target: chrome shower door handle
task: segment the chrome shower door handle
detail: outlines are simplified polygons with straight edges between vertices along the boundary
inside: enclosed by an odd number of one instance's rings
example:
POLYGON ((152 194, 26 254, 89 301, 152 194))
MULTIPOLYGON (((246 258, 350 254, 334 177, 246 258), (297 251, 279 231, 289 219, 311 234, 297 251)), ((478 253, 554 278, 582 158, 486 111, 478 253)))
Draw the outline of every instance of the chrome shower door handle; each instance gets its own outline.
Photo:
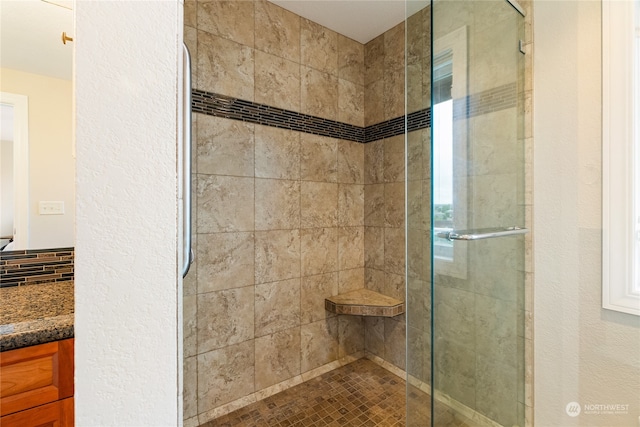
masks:
POLYGON ((436 236, 450 241, 457 240, 469 241, 476 240, 481 240, 493 238, 505 237, 529 233, 528 229, 515 226, 513 227, 501 227, 466 230, 455 230, 438 232, 436 236))
POLYGON ((182 107, 183 119, 182 162, 182 189, 183 213, 182 217, 183 221, 182 227, 183 233, 183 246, 182 250, 183 256, 182 275, 184 279, 187 274, 194 258, 193 256, 191 234, 191 212, 192 208, 191 191, 191 161, 192 155, 191 151, 192 143, 191 110, 191 61, 189 51, 185 43, 183 46, 183 109, 182 107))

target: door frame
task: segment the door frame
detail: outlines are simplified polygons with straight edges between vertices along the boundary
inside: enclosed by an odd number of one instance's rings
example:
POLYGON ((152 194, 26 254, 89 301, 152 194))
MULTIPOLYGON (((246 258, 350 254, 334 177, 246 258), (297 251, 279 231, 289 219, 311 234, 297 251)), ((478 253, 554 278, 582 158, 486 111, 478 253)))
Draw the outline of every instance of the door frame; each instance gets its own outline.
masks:
POLYGON ((29 240, 29 150, 28 127, 28 97, 24 95, 16 94, 5 92, 0 92, 0 103, 12 106, 14 113, 13 128, 13 165, 14 187, 14 224, 13 228, 14 244, 14 249, 18 250, 27 249, 29 240))

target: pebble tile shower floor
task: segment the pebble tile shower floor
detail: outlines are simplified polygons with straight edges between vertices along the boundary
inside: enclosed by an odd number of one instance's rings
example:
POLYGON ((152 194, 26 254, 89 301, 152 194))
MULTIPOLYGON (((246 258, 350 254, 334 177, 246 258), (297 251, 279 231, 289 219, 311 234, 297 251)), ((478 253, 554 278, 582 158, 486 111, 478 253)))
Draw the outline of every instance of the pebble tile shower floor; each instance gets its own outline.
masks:
MULTIPOLYGON (((428 395, 417 389, 411 389, 409 393, 410 423, 406 422, 406 384, 404 380, 367 359, 361 359, 354 362, 209 422, 199 427, 226 427, 279 426, 313 427, 328 426, 343 427, 406 426, 425 427, 430 425, 430 400, 428 395)), ((470 427, 467 421, 445 408, 436 408, 439 424, 443 427, 470 427)))

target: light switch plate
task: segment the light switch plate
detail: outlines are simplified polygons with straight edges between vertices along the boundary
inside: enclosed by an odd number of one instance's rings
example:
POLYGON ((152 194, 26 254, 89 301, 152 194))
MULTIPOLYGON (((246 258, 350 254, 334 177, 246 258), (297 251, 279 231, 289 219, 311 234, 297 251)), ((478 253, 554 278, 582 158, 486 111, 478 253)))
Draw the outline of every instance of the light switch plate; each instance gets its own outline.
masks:
POLYGON ((39 201, 39 215, 64 215, 64 201, 39 201))

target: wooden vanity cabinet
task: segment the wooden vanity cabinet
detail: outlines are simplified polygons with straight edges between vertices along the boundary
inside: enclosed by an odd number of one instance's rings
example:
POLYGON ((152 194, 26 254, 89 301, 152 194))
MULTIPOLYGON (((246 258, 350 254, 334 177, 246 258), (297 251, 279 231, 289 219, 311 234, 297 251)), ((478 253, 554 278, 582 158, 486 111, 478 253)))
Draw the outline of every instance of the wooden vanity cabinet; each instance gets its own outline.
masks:
POLYGON ((73 338, 59 341, 32 346, 0 353, 0 425, 4 427, 19 426, 24 427, 35 426, 70 427, 74 424, 73 404, 74 382, 74 343, 73 338))

